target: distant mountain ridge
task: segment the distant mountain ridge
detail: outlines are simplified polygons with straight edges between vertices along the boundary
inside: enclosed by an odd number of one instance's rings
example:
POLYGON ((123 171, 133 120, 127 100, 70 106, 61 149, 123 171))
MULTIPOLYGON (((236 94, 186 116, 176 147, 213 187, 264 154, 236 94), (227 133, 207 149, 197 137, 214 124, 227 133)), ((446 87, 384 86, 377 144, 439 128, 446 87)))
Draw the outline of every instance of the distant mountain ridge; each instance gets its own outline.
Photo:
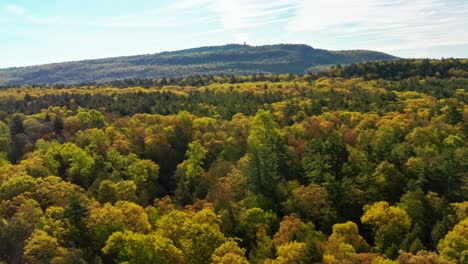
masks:
POLYGON ((369 61, 385 61, 397 59, 397 57, 380 52, 364 50, 355 50, 333 51, 313 48, 307 45, 295 44, 284 44, 260 46, 231 44, 227 45, 204 47, 152 54, 77 61, 14 68, 0 69, 0 85, 45 84, 55 84, 59 83, 68 84, 90 82, 104 82, 113 80, 134 78, 138 79, 145 78, 180 77, 195 75, 218 75, 223 74, 286 73, 301 74, 314 67, 319 67, 324 65, 347 64, 369 61))

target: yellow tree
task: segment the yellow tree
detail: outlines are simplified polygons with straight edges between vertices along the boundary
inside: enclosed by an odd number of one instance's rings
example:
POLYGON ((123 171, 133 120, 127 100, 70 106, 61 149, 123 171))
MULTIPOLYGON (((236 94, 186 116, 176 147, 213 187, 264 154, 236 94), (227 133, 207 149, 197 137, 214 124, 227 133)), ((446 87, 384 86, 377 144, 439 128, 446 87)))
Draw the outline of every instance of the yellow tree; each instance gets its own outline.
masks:
POLYGON ((450 231, 447 234, 438 244, 438 250, 442 258, 448 261, 454 262, 458 264, 463 264, 468 262, 468 218, 466 218, 459 223, 450 231))
POLYGON ((154 263, 169 264, 186 263, 186 261, 181 250, 174 246, 172 241, 169 239, 164 237, 157 233, 150 234, 148 235, 136 233, 130 231, 120 232, 120 231, 112 234, 107 241, 105 247, 101 250, 106 254, 112 256, 116 262, 133 264, 146 263, 154 263))
POLYGON ((333 232, 329 239, 334 239, 339 240, 343 242, 352 246, 358 252, 363 252, 368 251, 369 247, 366 241, 362 237, 359 233, 357 225, 353 222, 349 221, 345 223, 339 223, 332 226, 333 232))
POLYGON ((373 226, 375 237, 376 248, 383 253, 390 257, 396 257, 401 243, 403 240, 404 236, 411 226, 411 219, 405 211, 395 206, 390 206, 387 202, 381 201, 373 204, 364 206, 364 214, 361 218, 362 223, 373 226))
POLYGON ((55 256, 59 255, 59 244, 56 238, 49 235, 44 231, 40 230, 35 230, 31 235, 26 242, 24 249, 24 258, 28 263, 35 264, 48 264, 55 256))
POLYGON ((212 264, 247 264, 249 263, 246 258, 245 255, 245 249, 240 248, 237 243, 233 240, 228 240, 219 247, 213 252, 212 259, 212 264))

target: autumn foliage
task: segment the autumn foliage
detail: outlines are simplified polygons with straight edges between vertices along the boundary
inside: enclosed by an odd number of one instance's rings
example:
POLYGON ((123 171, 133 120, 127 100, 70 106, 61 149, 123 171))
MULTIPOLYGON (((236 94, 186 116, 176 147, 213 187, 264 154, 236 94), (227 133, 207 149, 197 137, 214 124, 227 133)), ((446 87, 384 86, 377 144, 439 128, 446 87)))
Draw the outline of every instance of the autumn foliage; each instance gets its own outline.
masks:
POLYGON ((346 69, 335 68, 326 75, 300 75, 211 77, 197 85, 189 85, 190 78, 174 80, 165 85, 120 88, 108 85, 14 87, 0 90, 0 259, 7 263, 364 263, 468 263, 467 220, 468 171, 467 122, 468 117, 466 63, 447 60, 432 65, 404 66, 415 70, 440 68, 441 74, 386 75, 378 69, 395 69, 393 64, 378 63, 346 69), (374 75, 362 76, 366 69, 374 75))

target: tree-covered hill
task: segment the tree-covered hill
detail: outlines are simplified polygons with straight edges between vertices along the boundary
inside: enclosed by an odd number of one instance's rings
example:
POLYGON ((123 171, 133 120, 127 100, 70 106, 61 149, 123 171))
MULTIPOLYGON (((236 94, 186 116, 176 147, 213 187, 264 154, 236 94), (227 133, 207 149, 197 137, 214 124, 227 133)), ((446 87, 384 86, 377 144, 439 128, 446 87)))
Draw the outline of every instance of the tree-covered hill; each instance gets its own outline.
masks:
POLYGON ((320 49, 315 49, 306 45, 283 44, 285 45, 252 46, 246 45, 229 45, 197 48, 178 51, 153 54, 78 61, 17 68, 0 69, 0 85, 43 84, 97 82, 104 82, 113 80, 134 78, 139 79, 145 78, 178 77, 197 75, 243 74, 266 73, 278 74, 283 73, 301 74, 312 68, 323 65, 348 64, 369 61, 381 61, 397 59, 396 57, 383 53, 365 50, 331 51, 320 49))

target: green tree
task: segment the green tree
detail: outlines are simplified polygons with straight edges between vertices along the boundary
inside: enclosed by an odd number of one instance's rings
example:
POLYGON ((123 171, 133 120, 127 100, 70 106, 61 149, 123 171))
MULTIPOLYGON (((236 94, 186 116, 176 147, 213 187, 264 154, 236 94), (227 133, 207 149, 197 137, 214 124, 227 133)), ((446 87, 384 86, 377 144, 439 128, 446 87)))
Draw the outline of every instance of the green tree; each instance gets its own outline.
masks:
POLYGON ((325 174, 331 174, 335 179, 340 179, 343 166, 348 160, 349 153, 340 133, 335 131, 323 141, 316 139, 312 140, 308 145, 308 149, 304 158, 303 163, 306 175, 311 182, 316 183, 322 183, 326 181, 325 174))
POLYGON ((88 187, 91 183, 93 179, 93 172, 95 164, 95 160, 85 151, 72 143, 66 143, 60 147, 60 156, 62 160, 66 175, 71 182, 75 183, 84 187, 88 187))
POLYGON ((59 115, 57 116, 56 116, 53 122, 53 128, 55 133, 59 135, 60 135, 64 127, 64 123, 63 118, 59 115))
POLYGON ((384 161, 376 167, 375 171, 372 176, 375 188, 372 193, 374 197, 381 197, 381 199, 391 202, 397 202, 399 198, 403 193, 406 186, 406 180, 403 174, 397 169, 395 165, 386 161, 384 161))
POLYGON ((109 202, 113 204, 114 203, 118 200, 119 200, 117 192, 117 189, 115 185, 112 181, 108 180, 105 180, 100 183, 98 193, 97 199, 102 203, 109 202))
POLYGON ((459 111, 457 105, 454 103, 450 103, 447 108, 446 115, 446 119, 449 124, 454 125, 462 121, 463 121, 463 115, 461 111, 459 111))
POLYGON ((243 243, 251 248, 258 244, 257 238, 259 230, 261 229, 265 231, 267 235, 272 231, 277 224, 277 216, 271 211, 265 211, 260 208, 252 208, 242 211, 239 219, 238 232, 242 233, 243 243))
POLYGON ((20 133, 11 136, 11 144, 9 148, 10 152, 8 157, 11 162, 16 163, 19 161, 28 150, 30 146, 30 142, 26 134, 22 133, 20 133))
POLYGON ((85 206, 78 196, 72 196, 69 201, 69 205, 65 209, 63 212, 63 216, 68 222, 70 224, 68 234, 70 243, 71 243, 78 247, 83 246, 86 242, 86 235, 81 231, 85 230, 84 219, 88 214, 89 212, 88 208, 85 206))
POLYGON ((9 151, 9 149, 11 141, 11 136, 10 129, 4 122, 0 121, 0 152, 3 153, 7 154, 9 151))
POLYGON ((247 141, 248 145, 247 154, 248 163, 246 168, 246 172, 249 186, 252 192, 268 199, 276 200, 275 191, 276 186, 281 180, 280 172, 282 160, 284 161, 285 157, 284 146, 284 136, 275 120, 273 115, 267 111, 259 110, 253 119, 251 129, 247 141))
POLYGON ((43 214, 39 204, 34 199, 19 199, 17 206, 10 208, 12 215, 9 219, 6 219, 1 216, 0 221, 0 242, 1 240, 0 247, 1 253, 9 263, 21 262, 21 257, 23 254, 24 245, 26 240, 39 225, 40 224, 40 220, 43 214))
POLYGON ((123 181, 113 182, 109 180, 105 180, 100 183, 97 197, 100 202, 103 203, 107 202, 114 203, 120 200, 125 201, 130 201, 135 202, 137 199, 136 195, 137 189, 136 184, 132 181, 123 181))
POLYGON ((81 123, 83 128, 101 128, 105 126, 105 119, 103 114, 97 110, 93 109, 89 110, 81 110, 79 111, 77 116, 81 123))
POLYGON ((9 129, 11 136, 16 136, 14 135, 25 133, 25 130, 23 124, 24 115, 20 114, 14 114, 11 119, 11 123, 10 124, 9 129))
POLYGON ((187 159, 185 161, 178 165, 176 175, 178 176, 177 183, 176 196, 182 204, 187 204, 191 202, 193 198, 194 186, 204 171, 203 166, 203 162, 207 154, 207 150, 203 147, 199 141, 195 141, 190 143, 186 155, 187 159))

